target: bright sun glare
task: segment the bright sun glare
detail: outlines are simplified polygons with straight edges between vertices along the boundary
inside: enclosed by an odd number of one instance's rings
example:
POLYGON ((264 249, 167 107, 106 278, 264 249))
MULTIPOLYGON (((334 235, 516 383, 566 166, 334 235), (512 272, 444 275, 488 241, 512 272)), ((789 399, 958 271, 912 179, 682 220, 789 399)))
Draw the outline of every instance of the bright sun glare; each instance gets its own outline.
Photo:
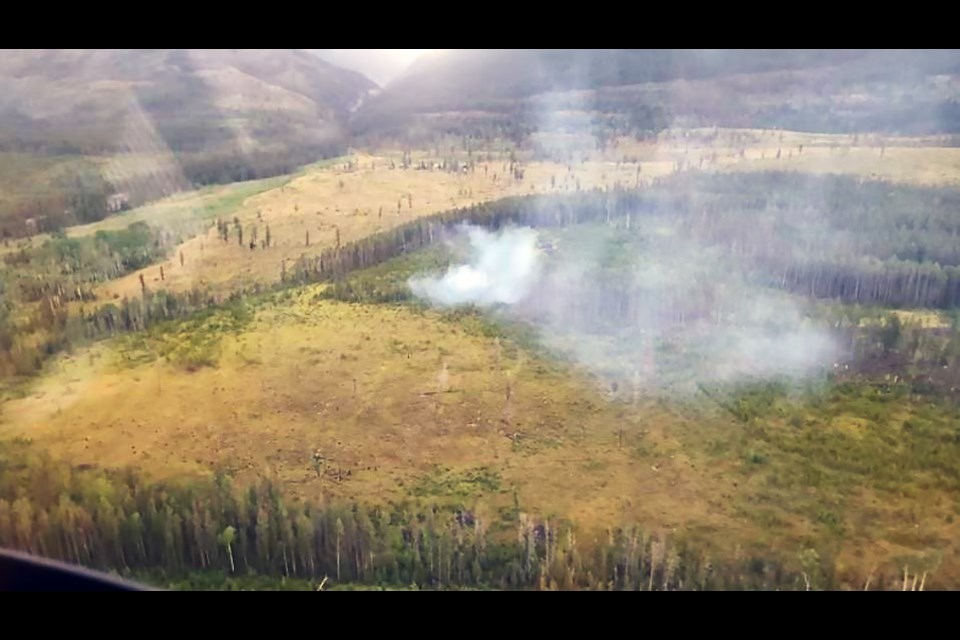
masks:
POLYGON ((406 64, 410 64, 420 56, 434 50, 432 49, 385 49, 384 52, 392 56, 406 64))

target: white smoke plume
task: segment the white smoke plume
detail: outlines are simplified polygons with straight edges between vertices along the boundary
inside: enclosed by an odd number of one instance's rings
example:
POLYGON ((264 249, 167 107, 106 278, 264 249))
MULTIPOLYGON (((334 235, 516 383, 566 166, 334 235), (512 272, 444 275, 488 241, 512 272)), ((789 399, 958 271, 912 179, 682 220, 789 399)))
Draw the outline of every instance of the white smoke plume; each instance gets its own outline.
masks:
POLYGON ((787 294, 749 284, 735 261, 665 228, 663 221, 652 221, 650 242, 633 264, 621 265, 611 274, 604 265, 623 232, 610 228, 571 228, 549 233, 550 255, 537 246, 545 241, 533 228, 515 228, 493 233, 472 226, 462 229, 470 245, 470 260, 449 268, 443 275, 412 278, 409 283, 414 294, 438 306, 478 305, 529 323, 538 328, 542 344, 553 353, 576 362, 615 387, 625 388, 628 380, 645 388, 696 389, 694 383, 729 383, 761 378, 800 378, 829 364, 835 349, 829 333, 805 318, 797 302, 787 294))
POLYGON ((415 295, 443 306, 470 304, 482 306, 517 303, 525 296, 538 277, 540 265, 540 252, 537 246, 537 234, 530 228, 506 229, 495 234, 474 226, 465 226, 463 230, 467 235, 472 253, 470 263, 451 267, 442 277, 426 277, 410 279, 409 284, 415 295))

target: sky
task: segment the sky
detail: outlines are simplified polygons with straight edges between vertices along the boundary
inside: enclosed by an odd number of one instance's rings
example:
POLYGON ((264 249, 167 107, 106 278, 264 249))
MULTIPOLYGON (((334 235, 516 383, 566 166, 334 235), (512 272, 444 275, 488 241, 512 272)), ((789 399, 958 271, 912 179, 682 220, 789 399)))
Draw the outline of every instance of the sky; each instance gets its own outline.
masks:
POLYGON ((399 75, 416 59, 422 54, 432 51, 431 49, 306 49, 310 52, 333 64, 362 73, 382 87, 399 75))

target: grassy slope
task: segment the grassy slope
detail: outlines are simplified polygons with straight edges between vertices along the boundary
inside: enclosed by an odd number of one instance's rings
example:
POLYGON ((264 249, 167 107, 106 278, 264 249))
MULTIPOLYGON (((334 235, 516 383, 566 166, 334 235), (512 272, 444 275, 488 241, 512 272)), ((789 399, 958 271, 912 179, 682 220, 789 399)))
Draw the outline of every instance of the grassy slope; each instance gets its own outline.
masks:
MULTIPOLYGON (((288 175, 279 177, 207 188, 166 198, 155 203, 94 223, 70 228, 66 234, 71 238, 80 239, 92 246, 96 232, 123 230, 135 223, 145 222, 153 228, 169 234, 171 238, 188 238, 206 229, 217 216, 227 217, 250 198, 259 193, 280 186, 291 179, 288 175)), ((3 293, 7 303, 12 304, 12 317, 22 324, 37 312, 40 303, 25 303, 17 294, 16 283, 21 277, 55 278, 62 274, 62 265, 55 261, 40 259, 31 264, 29 271, 21 266, 0 262, 0 276, 11 284, 11 291, 3 293)), ((52 238, 44 234, 10 243, 0 250, 0 256, 24 249, 35 254, 44 252, 43 247, 52 238)), ((75 274, 81 283, 93 277, 93 265, 89 264, 75 274)), ((19 336, 21 340, 28 344, 43 337, 40 333, 19 336)), ((95 305, 105 304, 113 296, 99 294, 95 305)), ((177 256, 176 251, 169 254, 171 265, 177 256)), ((5 391, 10 386, 5 379, 0 385, 5 391)), ((13 387, 21 386, 19 381, 14 381, 13 387)))
POLYGON ((316 300, 316 288, 261 308, 252 324, 222 336, 217 355, 218 366, 187 374, 175 365, 151 363, 128 365, 122 355, 142 357, 142 346, 126 340, 106 351, 63 359, 54 378, 60 380, 4 407, 5 434, 28 436, 69 460, 113 466, 134 463, 157 475, 203 472, 218 463, 249 479, 269 468, 297 493, 325 492, 375 501, 450 492, 455 499, 481 499, 488 511, 511 506, 515 490, 522 504, 599 526, 617 521, 624 513, 674 526, 688 522, 693 513, 713 521, 709 506, 680 470, 654 472, 632 446, 618 447, 617 429, 622 426, 638 439, 642 430, 652 430, 654 440, 679 445, 652 424, 670 420, 668 411, 650 405, 642 420, 604 402, 586 378, 507 343, 498 351, 474 320, 452 321, 404 308, 366 307, 316 300), (318 448, 334 461, 321 478, 311 464, 311 455, 318 448), (690 494, 683 512, 671 505, 671 484, 690 494), (449 391, 442 392, 437 377, 445 360, 450 370, 449 391), (504 408, 507 380, 513 379, 513 407, 504 408))
POLYGON ((261 302, 253 314, 223 312, 110 344, 61 360, 32 396, 4 405, 4 434, 29 437, 46 449, 77 464, 137 465, 158 478, 208 473, 214 466, 225 466, 243 481, 270 472, 297 495, 343 497, 375 502, 425 499, 464 502, 489 518, 509 520, 515 507, 580 523, 587 539, 622 521, 637 521, 654 530, 683 533, 726 555, 740 548, 791 555, 805 545, 837 552, 842 567, 868 573, 877 563, 919 555, 935 563, 931 549, 940 549, 939 580, 949 580, 960 572, 954 547, 957 479, 946 470, 960 468, 953 442, 957 409, 902 393, 857 386, 807 396, 765 392, 746 397, 753 410, 743 420, 708 402, 671 402, 650 396, 633 404, 610 401, 588 377, 505 335, 499 345, 490 338, 501 332, 470 315, 446 316, 407 307, 350 304, 319 299, 320 287, 310 287, 261 302), (310 457, 318 448, 329 461, 318 471, 310 457), (439 381, 444 362, 449 369, 448 390, 439 381), (216 366, 197 368, 197 352, 216 366), (514 402, 505 404, 507 384, 512 385, 514 402))
MULTIPOLYGON (((137 222, 146 222, 152 226, 167 229, 173 233, 187 234, 195 229, 199 223, 208 224, 218 216, 227 216, 240 207, 246 199, 261 192, 279 187, 290 180, 290 175, 208 187, 193 191, 177 194, 94 223, 71 227, 65 230, 67 237, 82 237, 92 235, 99 231, 123 229, 137 222)), ((40 245, 49 238, 49 234, 39 234, 29 238, 10 241, 0 252, 40 245)))

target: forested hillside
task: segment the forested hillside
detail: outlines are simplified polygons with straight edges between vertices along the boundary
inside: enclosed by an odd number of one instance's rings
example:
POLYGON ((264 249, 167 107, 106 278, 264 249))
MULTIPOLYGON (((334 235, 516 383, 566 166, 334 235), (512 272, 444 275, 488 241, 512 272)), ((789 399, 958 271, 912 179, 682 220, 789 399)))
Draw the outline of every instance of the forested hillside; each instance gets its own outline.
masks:
MULTIPOLYGON (((906 134, 953 133, 960 131, 956 89, 950 85, 960 70, 957 53, 951 50, 618 50, 442 50, 421 59, 403 76, 365 104, 350 122, 353 129, 374 139, 385 136, 416 137, 439 131, 505 135, 521 140, 533 132, 557 128, 564 117, 580 111, 603 121, 617 115, 630 121, 629 134, 643 135, 669 125, 783 128, 806 131, 836 132, 881 131, 906 134), (849 87, 858 87, 858 100, 850 100, 849 87)), ((571 132, 586 133, 590 129, 577 125, 571 132)))
POLYGON ((288 173, 301 165, 341 151, 345 142, 343 124, 350 111, 375 85, 360 74, 335 67, 310 54, 295 50, 8 50, 0 59, 0 231, 9 238, 104 218, 111 209, 107 197, 121 193, 123 206, 132 206, 199 184, 222 183, 288 173))

